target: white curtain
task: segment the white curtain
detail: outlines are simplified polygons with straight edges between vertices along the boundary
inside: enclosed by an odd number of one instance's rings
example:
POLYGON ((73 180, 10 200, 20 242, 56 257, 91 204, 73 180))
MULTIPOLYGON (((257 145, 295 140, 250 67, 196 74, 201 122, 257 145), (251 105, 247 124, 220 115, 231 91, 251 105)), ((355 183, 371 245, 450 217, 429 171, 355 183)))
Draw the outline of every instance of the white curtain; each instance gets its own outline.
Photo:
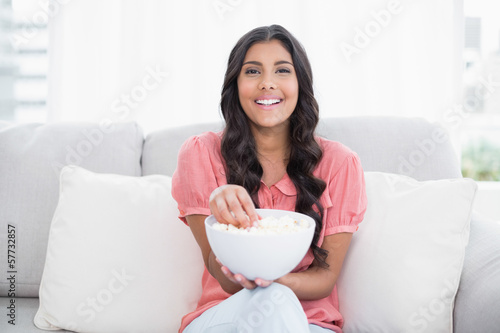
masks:
POLYGON ((460 101, 462 62, 463 15, 462 0, 365 0, 339 1, 318 0, 312 1, 290 0, 195 0, 191 1, 137 0, 65 0, 50 22, 50 52, 49 117, 51 121, 65 120, 112 121, 133 120, 138 122, 146 132, 173 126, 220 120, 219 99, 228 55, 238 38, 254 27, 277 23, 290 30, 305 46, 313 67, 316 93, 322 117, 337 116, 386 115, 418 116, 439 121, 447 111, 460 101))

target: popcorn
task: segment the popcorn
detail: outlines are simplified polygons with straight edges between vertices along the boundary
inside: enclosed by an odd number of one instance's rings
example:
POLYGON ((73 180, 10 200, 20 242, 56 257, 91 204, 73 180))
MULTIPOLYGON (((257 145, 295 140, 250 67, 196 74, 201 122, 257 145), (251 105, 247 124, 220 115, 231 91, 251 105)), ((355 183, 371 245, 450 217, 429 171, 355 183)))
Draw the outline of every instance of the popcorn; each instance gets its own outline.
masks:
POLYGON ((231 224, 226 224, 215 222, 212 226, 214 229, 236 234, 254 234, 258 235, 267 234, 287 234, 306 230, 309 226, 309 223, 305 220, 296 220, 287 215, 281 217, 278 219, 272 216, 266 217, 261 220, 254 222, 252 226, 247 228, 238 228, 231 224))

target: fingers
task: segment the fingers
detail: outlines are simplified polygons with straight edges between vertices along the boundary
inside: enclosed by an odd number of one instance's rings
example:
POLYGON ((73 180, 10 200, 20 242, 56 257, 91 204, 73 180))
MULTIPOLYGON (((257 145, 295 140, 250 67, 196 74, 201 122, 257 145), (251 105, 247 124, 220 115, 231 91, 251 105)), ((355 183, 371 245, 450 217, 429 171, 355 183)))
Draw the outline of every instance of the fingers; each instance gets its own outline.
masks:
POLYGON ((271 280, 265 280, 260 278, 256 278, 254 282, 256 282, 254 283, 260 287, 267 287, 273 283, 273 281, 271 280))
POLYGON ((227 278, 232 282, 236 284, 240 284, 243 288, 249 289, 253 289, 257 287, 257 286, 266 288, 274 282, 271 280, 266 280, 259 278, 255 279, 255 281, 251 281, 246 278, 241 274, 234 274, 225 266, 220 262, 218 258, 216 258, 216 260, 221 266, 221 270, 226 277, 227 278))
POLYGON ((218 188, 212 192, 209 202, 211 211, 217 221, 221 223, 232 224, 236 226, 248 227, 255 221, 260 219, 255 209, 253 202, 248 193, 242 186, 232 185, 225 185, 218 188))
POLYGON ((228 279, 230 279, 233 283, 237 283, 241 285, 243 287, 247 289, 253 289, 257 287, 258 286, 263 288, 267 287, 273 283, 274 282, 270 280, 266 280, 258 278, 253 281, 249 280, 242 275, 240 274, 232 274, 226 266, 222 266, 221 269, 228 279))
POLYGON ((232 282, 240 285, 244 288, 249 289, 253 289, 257 287, 256 283, 247 279, 241 274, 234 274, 231 272, 229 270, 226 266, 221 266, 221 270, 226 277, 227 278, 232 282))
POLYGON ((254 281, 251 281, 245 278, 243 275, 239 274, 235 274, 234 277, 237 282, 238 283, 243 287, 247 289, 254 289, 258 286, 257 285, 254 281))
POLYGON ((237 225, 239 224, 235 219, 228 207, 224 192, 224 186, 218 188, 213 191, 210 197, 209 202, 210 209, 215 218, 219 222, 229 224, 237 225))
POLYGON ((222 223, 231 224, 238 226, 240 225, 240 222, 236 220, 234 215, 232 214, 230 209, 227 204, 227 201, 223 198, 218 198, 217 200, 216 198, 216 203, 215 210, 212 212, 218 222, 222 223))
POLYGON ((240 202, 243 209, 248 217, 248 220, 251 226, 252 223, 261 219, 258 215, 252 200, 251 199, 248 193, 245 191, 243 194, 239 192, 238 195, 239 202, 240 202))
MULTIPOLYGON (((233 195, 228 196, 227 199, 227 204, 232 214, 231 214, 238 223, 240 225, 244 227, 250 226, 250 223, 244 210, 243 209, 242 203, 240 199, 241 194, 238 194, 238 190, 233 197, 233 195)), ((253 207, 253 202, 252 205, 253 207)))

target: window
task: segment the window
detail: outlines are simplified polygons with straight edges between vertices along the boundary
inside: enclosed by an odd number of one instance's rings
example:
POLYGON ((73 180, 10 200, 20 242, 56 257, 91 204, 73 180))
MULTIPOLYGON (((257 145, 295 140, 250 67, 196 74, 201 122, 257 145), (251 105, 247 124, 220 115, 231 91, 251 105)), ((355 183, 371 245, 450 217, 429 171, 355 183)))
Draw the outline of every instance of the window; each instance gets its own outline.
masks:
POLYGON ((465 18, 464 53, 464 79, 463 106, 467 116, 462 125, 462 172, 465 177, 469 177, 479 181, 500 181, 500 15, 497 8, 492 8, 492 2, 483 0, 465 0, 464 4, 465 18))
POLYGON ((47 109, 48 35, 47 23, 48 19, 47 8, 49 1, 17 0, 0 0, 0 115, 0 120, 20 122, 25 121, 36 121, 45 122, 47 115, 47 109))

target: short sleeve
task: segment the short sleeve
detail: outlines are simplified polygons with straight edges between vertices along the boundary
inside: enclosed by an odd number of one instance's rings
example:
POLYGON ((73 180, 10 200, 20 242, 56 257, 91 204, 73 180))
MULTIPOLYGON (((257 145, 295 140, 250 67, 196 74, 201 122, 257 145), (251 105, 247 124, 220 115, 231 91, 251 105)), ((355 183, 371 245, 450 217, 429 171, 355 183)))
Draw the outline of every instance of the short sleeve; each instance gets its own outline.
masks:
POLYGON ((329 181, 327 189, 332 205, 327 210, 327 217, 324 236, 342 232, 354 232, 358 229, 358 225, 363 220, 367 205, 367 201, 364 174, 359 158, 356 153, 351 152, 345 159, 340 168, 329 181))
POLYGON ((213 161, 210 155, 210 150, 200 138, 199 136, 195 136, 188 139, 181 147, 178 156, 177 167, 172 177, 172 195, 178 204, 179 214, 179 218, 185 223, 187 223, 185 217, 192 214, 210 215, 209 201, 209 197, 212 191, 218 187, 217 182, 217 178, 214 171, 215 167, 213 161))

